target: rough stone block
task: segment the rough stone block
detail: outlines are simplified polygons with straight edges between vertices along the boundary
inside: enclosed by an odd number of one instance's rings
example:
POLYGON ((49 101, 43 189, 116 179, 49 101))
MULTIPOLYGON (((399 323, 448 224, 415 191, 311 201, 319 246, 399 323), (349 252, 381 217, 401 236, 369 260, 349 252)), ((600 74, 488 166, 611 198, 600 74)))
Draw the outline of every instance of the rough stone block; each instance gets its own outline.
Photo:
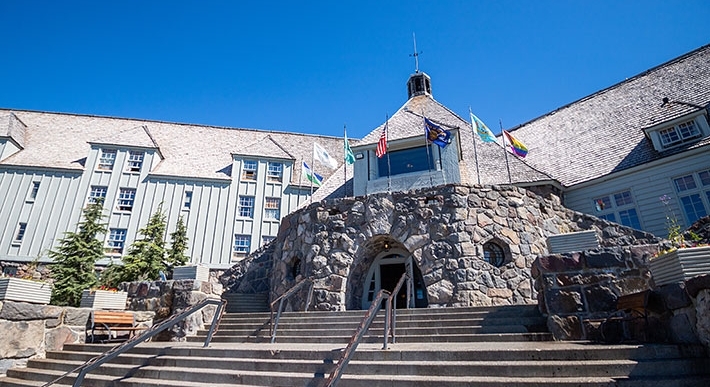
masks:
POLYGON ((682 282, 678 282, 661 286, 653 291, 662 299, 664 304, 667 309, 672 310, 683 308, 689 306, 692 302, 685 289, 685 284, 682 282))
POLYGON ((695 331, 695 321, 694 310, 684 310, 679 313, 673 315, 670 320, 670 330, 672 341, 676 343, 699 343, 700 341, 695 331))
POLYGON ((697 297, 698 293, 702 290, 706 289, 710 289, 710 274, 706 274, 702 275, 696 276, 686 281, 686 290, 690 297, 695 298, 697 297))
POLYGON ((545 292, 545 297, 548 311, 551 315, 579 313, 585 309, 582 301, 582 293, 578 290, 567 290, 553 289, 545 292))
POLYGON ((6 301, 3 306, 2 311, 0 311, 0 319, 13 320, 13 321, 34 320, 57 319, 61 317, 63 311, 62 307, 47 305, 42 305, 19 302, 6 301))
POLYGON ((626 266, 625 260, 622 253, 619 249, 601 249, 599 250, 593 250, 585 252, 584 256, 587 266, 591 268, 610 268, 614 267, 625 268, 626 266))
POLYGON ((592 285, 584 289, 584 292, 587 303, 587 311, 591 313, 606 311, 616 311, 616 306, 617 296, 611 288, 607 286, 597 285, 592 285))
POLYGON ((580 340, 584 339, 582 326, 578 317, 576 316, 571 316, 563 317, 555 315, 550 315, 547 320, 547 325, 550 332, 556 340, 580 340))
POLYGON ((556 254, 538 257, 534 265, 535 265, 540 273, 551 273, 556 272, 577 271, 583 268, 581 257, 579 254, 556 254))
POLYGON ((0 358, 20 358, 34 356, 42 346, 45 331, 44 322, 40 320, 31 320, 29 321, 19 321, 15 322, 9 321, 0 321, 0 351, 0 358))
POLYGON ((80 336, 78 332, 76 332, 67 326, 61 326, 56 328, 45 331, 45 351, 57 351, 62 350, 64 344, 80 343, 80 336))
POLYGON ((91 309, 87 308, 66 308, 64 316, 64 324, 74 326, 86 326, 89 321, 91 309))

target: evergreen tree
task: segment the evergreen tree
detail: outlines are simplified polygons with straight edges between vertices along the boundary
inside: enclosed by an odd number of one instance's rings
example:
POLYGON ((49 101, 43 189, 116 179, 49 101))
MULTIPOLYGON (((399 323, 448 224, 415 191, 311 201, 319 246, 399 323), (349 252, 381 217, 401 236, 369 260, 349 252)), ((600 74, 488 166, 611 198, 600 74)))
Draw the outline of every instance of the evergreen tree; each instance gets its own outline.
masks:
POLYGON ((79 306, 82 291, 94 287, 97 283, 97 278, 95 272, 95 262, 104 257, 103 242, 95 237, 99 234, 105 234, 107 230, 106 224, 101 222, 104 217, 103 213, 103 200, 98 199, 93 203, 87 205, 83 211, 83 222, 78 223, 79 232, 66 232, 64 237, 59 242, 58 249, 49 251, 49 256, 53 259, 52 274, 54 281, 51 299, 53 305, 79 306))
POLYGON ((182 216, 179 216, 174 233, 170 233, 171 241, 171 247, 168 253, 167 263, 172 267, 185 265, 190 258, 184 254, 188 247, 187 229, 182 216))
POLYGON ((162 212, 162 202, 156 211, 150 218, 148 224, 138 232, 143 235, 143 239, 134 241, 129 250, 128 254, 121 259, 124 263, 122 267, 116 266, 106 275, 109 277, 113 274, 112 271, 116 270, 120 273, 115 277, 121 282, 125 282, 145 280, 154 280, 158 279, 160 271, 166 269, 165 261, 166 253, 164 237, 166 229, 166 215, 162 212))

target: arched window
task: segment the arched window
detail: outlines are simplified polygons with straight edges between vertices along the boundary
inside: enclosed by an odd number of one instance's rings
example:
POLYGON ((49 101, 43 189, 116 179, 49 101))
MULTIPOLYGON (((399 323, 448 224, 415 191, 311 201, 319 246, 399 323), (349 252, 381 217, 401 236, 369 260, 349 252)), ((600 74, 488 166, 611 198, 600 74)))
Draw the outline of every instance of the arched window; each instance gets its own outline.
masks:
POLYGON ((498 267, 502 266, 505 261, 505 256, 503 248, 495 242, 486 242, 483 247, 484 253, 484 257, 485 261, 494 266, 498 267))

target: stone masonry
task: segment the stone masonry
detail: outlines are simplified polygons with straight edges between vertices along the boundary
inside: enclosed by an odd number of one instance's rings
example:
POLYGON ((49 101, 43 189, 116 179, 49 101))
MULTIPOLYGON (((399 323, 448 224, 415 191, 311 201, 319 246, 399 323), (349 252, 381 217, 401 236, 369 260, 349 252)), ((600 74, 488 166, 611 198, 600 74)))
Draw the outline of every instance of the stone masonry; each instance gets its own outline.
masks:
MULTIPOLYGON (((365 197, 347 198, 315 203, 284 218, 278 236, 273 244, 270 292, 272 300, 292 287, 301 278, 311 276, 315 279, 315 299, 313 309, 322 310, 360 309, 367 272, 379 253, 390 248, 412 258, 423 278, 429 307, 523 304, 537 303, 538 298, 531 274, 532 264, 538 256, 547 254, 546 239, 549 235, 595 229, 602 246, 624 246, 655 241, 652 235, 567 209, 561 205, 559 198, 553 195, 540 196, 530 191, 512 186, 473 186, 449 185, 403 193, 384 193, 365 197), (493 241, 504 248, 505 261, 499 268, 484 261, 483 244, 493 241)), ((293 309, 303 309, 305 290, 292 303, 293 309)), ((230 279, 223 279, 224 286, 231 287, 230 279)))

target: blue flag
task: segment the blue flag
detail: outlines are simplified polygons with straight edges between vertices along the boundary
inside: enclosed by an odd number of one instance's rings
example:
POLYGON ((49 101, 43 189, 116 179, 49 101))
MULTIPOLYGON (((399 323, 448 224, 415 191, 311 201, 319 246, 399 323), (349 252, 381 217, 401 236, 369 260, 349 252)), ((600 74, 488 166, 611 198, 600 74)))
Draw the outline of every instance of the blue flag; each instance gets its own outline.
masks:
POLYGON ((451 135, 450 131, 444 129, 425 118, 425 127, 427 139, 431 142, 443 148, 444 147, 451 142, 451 135))
POLYGON ((496 137, 488 127, 477 117, 472 113, 470 113, 472 123, 475 123, 475 130, 483 142, 496 142, 496 137))

